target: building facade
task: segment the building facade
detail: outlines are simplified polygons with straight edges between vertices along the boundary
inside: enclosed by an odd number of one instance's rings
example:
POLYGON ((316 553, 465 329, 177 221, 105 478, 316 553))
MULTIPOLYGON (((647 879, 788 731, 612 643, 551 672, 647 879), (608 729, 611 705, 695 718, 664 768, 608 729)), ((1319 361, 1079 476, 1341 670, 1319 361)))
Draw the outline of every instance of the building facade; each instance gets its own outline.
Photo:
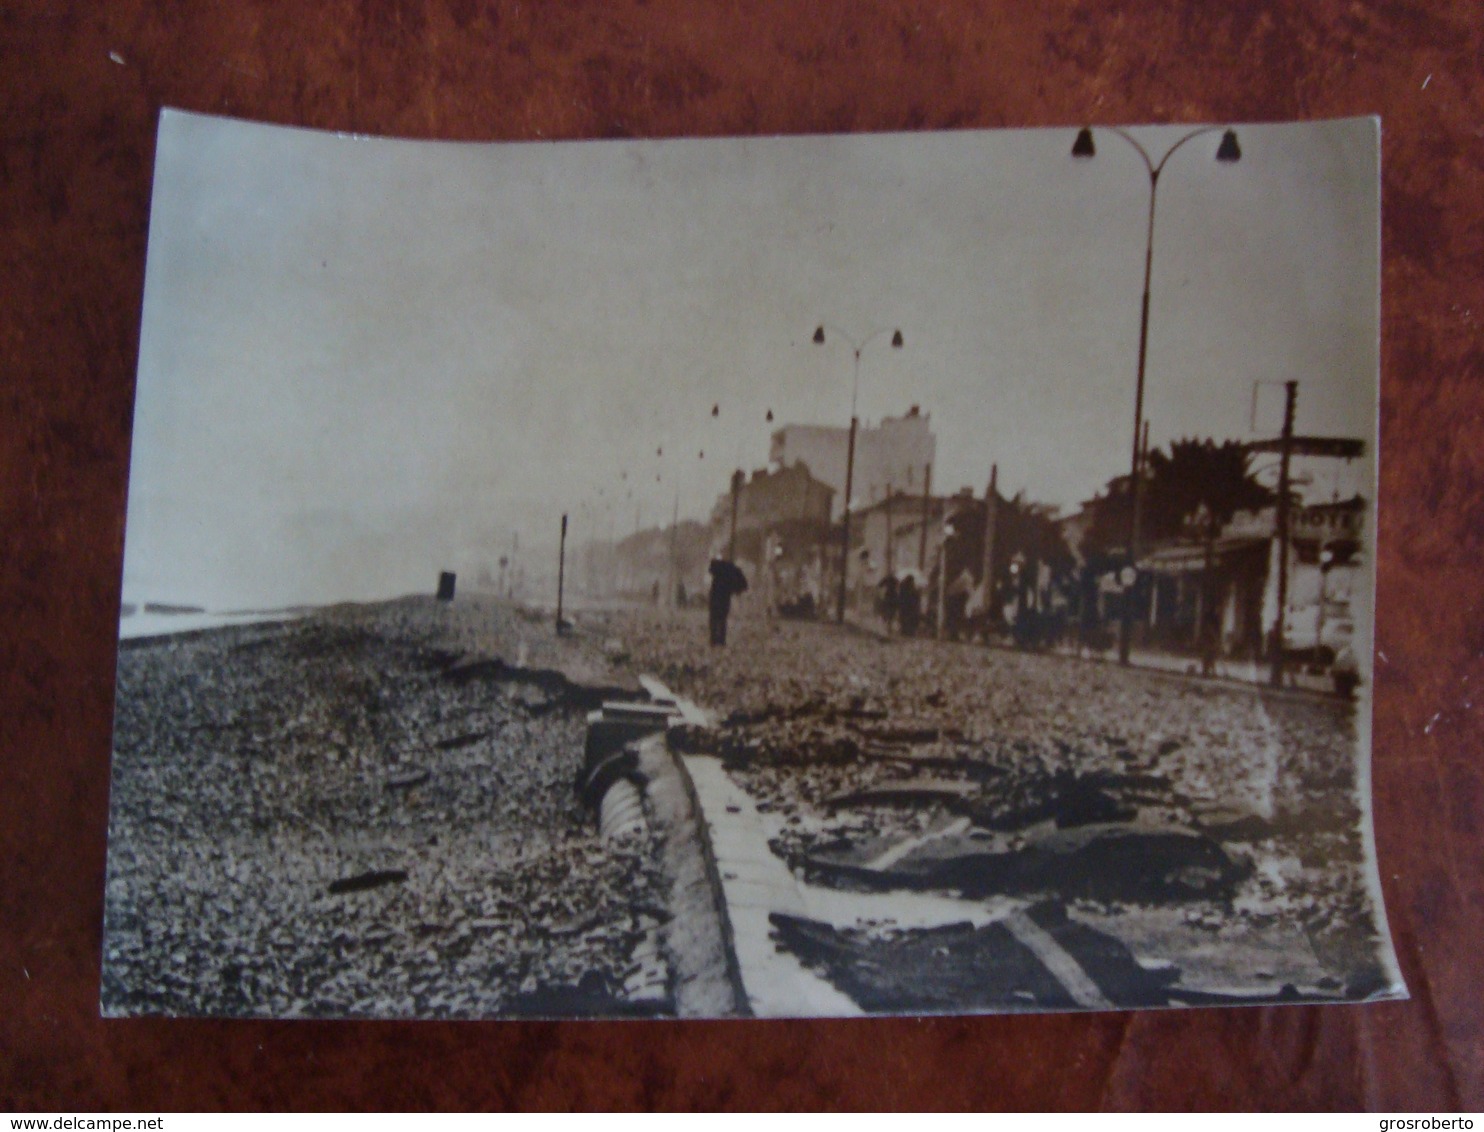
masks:
POLYGON ((772 609, 781 604, 797 602, 807 596, 811 608, 821 606, 832 577, 831 547, 835 545, 831 520, 835 490, 815 477, 803 462, 755 471, 748 477, 739 476, 735 491, 721 494, 714 505, 709 524, 711 553, 733 558, 745 571, 763 608, 772 609))
MULTIPOLYGON (((886 499, 889 493, 920 495, 936 455, 936 440, 931 428, 930 415, 922 413, 918 406, 912 406, 904 416, 883 418, 875 427, 859 427, 857 432, 851 508, 863 508, 886 499)), ((831 517, 838 519, 843 512, 849 445, 849 428, 797 424, 781 427, 772 434, 769 459, 776 469, 803 465, 817 479, 835 491, 831 517)))
POLYGON ((973 499, 968 489, 952 497, 913 495, 894 492, 878 502, 866 506, 852 517, 852 545, 862 583, 867 586, 879 584, 887 575, 908 570, 918 570, 924 577, 936 569, 950 523, 960 509, 982 508, 982 503, 973 499))
MULTIPOLYGON (((1204 626, 1215 634, 1220 653, 1257 658, 1268 654, 1270 633, 1277 617, 1280 547, 1275 506, 1239 513, 1210 541, 1194 539, 1166 542, 1140 558, 1148 589, 1141 612, 1141 635, 1151 644, 1179 649, 1198 647, 1204 626)), ((1294 507, 1290 514, 1284 630, 1284 650, 1324 660, 1348 644, 1354 632, 1353 600, 1366 579, 1363 546, 1366 517, 1365 501, 1358 495, 1345 500, 1294 507)))
MULTIPOLYGON (((835 489, 813 476, 811 468, 801 463, 757 471, 741 481, 735 495, 736 530, 739 538, 786 524, 799 522, 828 524, 833 508, 835 489)), ((718 497, 711 516, 714 547, 724 548, 730 543, 734 505, 733 493, 727 492, 718 497)))

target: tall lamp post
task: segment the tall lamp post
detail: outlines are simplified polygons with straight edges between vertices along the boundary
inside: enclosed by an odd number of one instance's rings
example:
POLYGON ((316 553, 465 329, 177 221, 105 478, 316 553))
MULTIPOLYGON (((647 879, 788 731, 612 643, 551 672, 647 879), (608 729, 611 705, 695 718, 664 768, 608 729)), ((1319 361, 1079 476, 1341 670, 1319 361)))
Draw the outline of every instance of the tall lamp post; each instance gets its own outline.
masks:
POLYGON ((850 421, 839 562, 840 572, 837 602, 837 622, 843 624, 845 615, 851 512, 851 500, 856 443, 858 428, 858 390, 861 355, 866 346, 891 332, 891 348, 901 349, 905 343, 900 328, 889 332, 884 330, 874 332, 858 342, 849 335, 830 324, 820 324, 813 337, 813 342, 818 345, 826 344, 826 329, 842 338, 853 350, 853 377, 850 421))
MULTIPOLYGON (((1225 129, 1214 158, 1220 163, 1234 163, 1240 159, 1241 152, 1235 131, 1221 126, 1210 126, 1191 131, 1172 144, 1156 161, 1140 142, 1124 129, 1112 126, 1107 129, 1128 143, 1144 162, 1149 178, 1148 218, 1137 372, 1130 484, 1132 507, 1128 553, 1129 565, 1136 573, 1141 531, 1142 507, 1141 472, 1141 438, 1150 306, 1153 243, 1157 194, 1160 175, 1172 155, 1192 139, 1225 129)), ((1132 590, 1125 594, 1121 619, 1118 660, 1125 665, 1129 662, 1133 613, 1132 590)), ((1077 134, 1071 153, 1076 159, 1092 159, 1096 154, 1092 128, 1084 127, 1077 134)))

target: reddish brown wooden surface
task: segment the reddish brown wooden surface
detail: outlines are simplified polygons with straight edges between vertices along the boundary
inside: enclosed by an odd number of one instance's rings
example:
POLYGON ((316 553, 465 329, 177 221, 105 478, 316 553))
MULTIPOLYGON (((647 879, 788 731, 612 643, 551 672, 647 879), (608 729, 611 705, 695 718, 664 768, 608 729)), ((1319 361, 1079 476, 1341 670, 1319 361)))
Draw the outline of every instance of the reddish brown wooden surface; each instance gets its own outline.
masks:
POLYGON ((679 0, 497 0, 175 3, 24 0, 0 8, 0 1085, 0 1107, 137 1109, 487 1106, 1484 1107, 1483 727, 1484 596, 1478 569, 1484 537, 1484 8, 1475 0, 1150 5, 941 2, 684 3, 679 0), (358 1024, 99 1020, 97 1004, 114 652, 127 468, 155 117, 164 104, 282 123, 416 137, 511 139, 783 133, 1382 114, 1384 121, 1383 439, 1375 774, 1377 830, 1386 897, 1412 1001, 1367 1007, 1258 1009, 1062 1017, 709 1024, 358 1024))

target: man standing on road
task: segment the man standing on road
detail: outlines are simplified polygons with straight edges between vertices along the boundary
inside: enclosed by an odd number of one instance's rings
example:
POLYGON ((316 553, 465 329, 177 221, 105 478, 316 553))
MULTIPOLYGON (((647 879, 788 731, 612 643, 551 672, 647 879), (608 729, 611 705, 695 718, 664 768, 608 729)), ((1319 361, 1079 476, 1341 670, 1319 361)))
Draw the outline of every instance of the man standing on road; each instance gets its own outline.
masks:
POLYGON ((712 646, 723 647, 726 643, 727 622, 732 598, 748 589, 747 580, 740 568, 730 561, 713 557, 709 567, 711 579, 709 598, 710 628, 710 642, 712 646))

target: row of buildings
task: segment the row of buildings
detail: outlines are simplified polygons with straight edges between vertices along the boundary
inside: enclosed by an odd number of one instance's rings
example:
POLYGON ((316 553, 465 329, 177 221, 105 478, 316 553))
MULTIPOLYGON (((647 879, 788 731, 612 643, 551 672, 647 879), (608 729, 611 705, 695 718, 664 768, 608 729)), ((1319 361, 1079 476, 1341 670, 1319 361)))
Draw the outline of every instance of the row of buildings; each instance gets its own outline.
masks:
MULTIPOLYGON (((953 634, 1034 631, 1036 640, 1074 640, 1107 648, 1127 611, 1137 646, 1180 652, 1214 648, 1224 655, 1257 658, 1267 653, 1276 615, 1281 535, 1276 503, 1236 510, 1229 519, 1146 538, 1135 570, 1128 570, 1127 548, 1098 535, 1127 528, 1129 477, 1122 477, 1070 514, 1001 494, 992 480, 982 494, 966 487, 949 494, 932 488, 936 445, 929 415, 916 408, 857 433, 846 572, 846 603, 853 616, 871 616, 888 576, 912 576, 926 596, 926 624, 953 634)), ((849 429, 786 424, 772 435, 770 466, 738 477, 717 500, 707 523, 639 533, 615 547, 612 574, 626 593, 655 598, 673 586, 693 598, 703 588, 709 555, 731 556, 745 569, 766 608, 833 613, 839 592, 849 429)), ((1296 437, 1292 443, 1294 504, 1289 510, 1285 647, 1323 661, 1343 647, 1353 630, 1354 602, 1366 573, 1363 447, 1359 441, 1296 437)), ((1274 448, 1269 442, 1244 447, 1242 466, 1274 448)))

